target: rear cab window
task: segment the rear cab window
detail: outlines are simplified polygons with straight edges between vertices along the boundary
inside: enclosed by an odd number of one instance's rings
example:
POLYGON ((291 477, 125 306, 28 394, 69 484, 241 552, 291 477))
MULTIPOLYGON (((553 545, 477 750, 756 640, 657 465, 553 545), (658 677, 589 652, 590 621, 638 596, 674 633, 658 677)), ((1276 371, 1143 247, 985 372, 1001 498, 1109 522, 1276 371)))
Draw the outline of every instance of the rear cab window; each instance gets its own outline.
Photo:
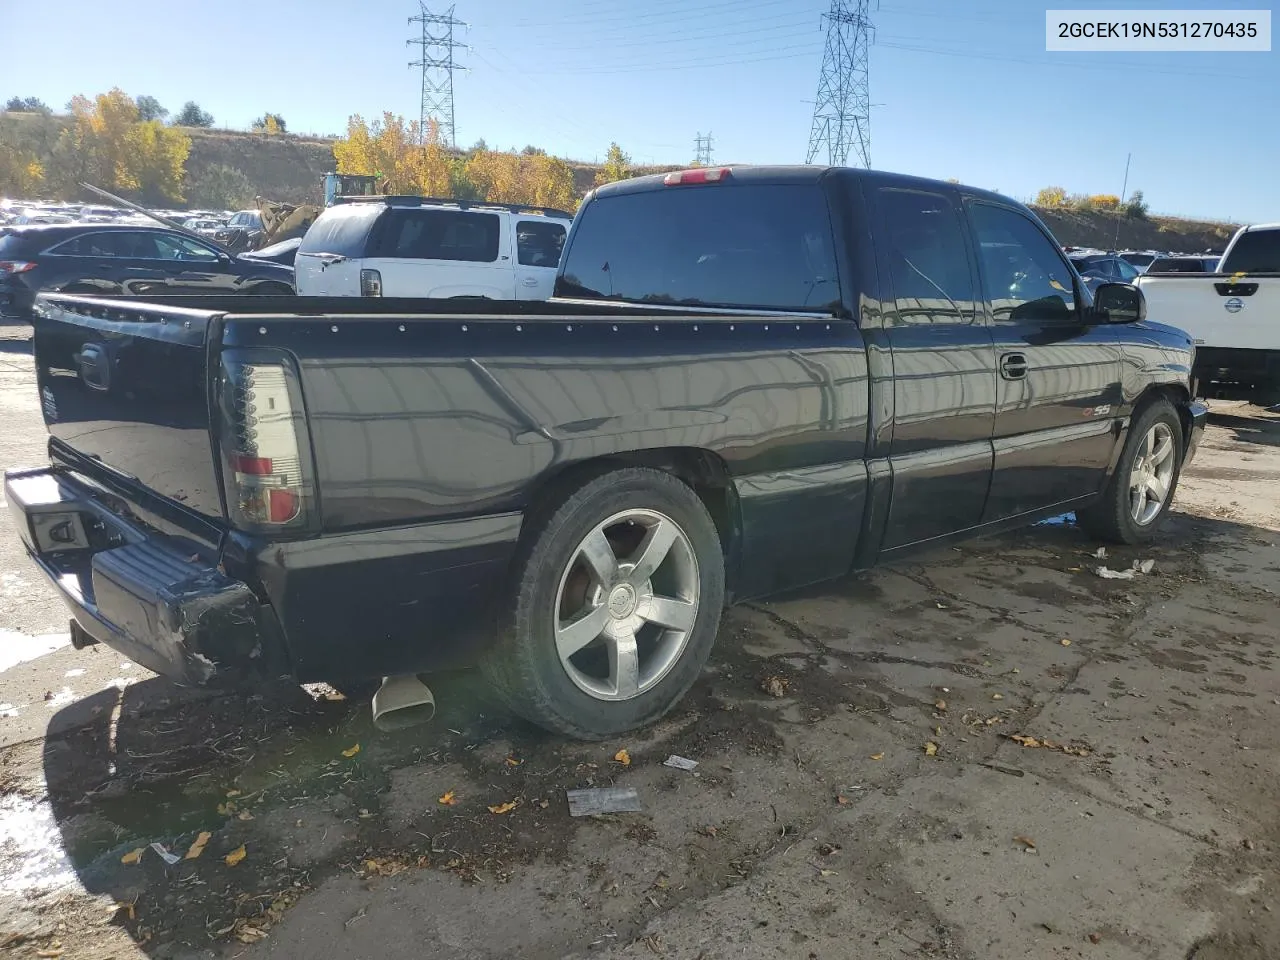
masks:
POLYGON ((491 263, 498 260, 501 222, 497 214, 434 209, 391 207, 381 217, 371 235, 367 256, 377 258, 438 260, 491 263))
POLYGON ((818 183, 685 186, 596 197, 581 211, 556 289, 556 296, 680 305, 789 311, 829 312, 838 309, 840 294, 831 223, 825 194, 818 183))
POLYGON ((1225 262, 1223 272, 1264 273, 1280 273, 1280 229, 1249 230, 1238 237, 1225 262))

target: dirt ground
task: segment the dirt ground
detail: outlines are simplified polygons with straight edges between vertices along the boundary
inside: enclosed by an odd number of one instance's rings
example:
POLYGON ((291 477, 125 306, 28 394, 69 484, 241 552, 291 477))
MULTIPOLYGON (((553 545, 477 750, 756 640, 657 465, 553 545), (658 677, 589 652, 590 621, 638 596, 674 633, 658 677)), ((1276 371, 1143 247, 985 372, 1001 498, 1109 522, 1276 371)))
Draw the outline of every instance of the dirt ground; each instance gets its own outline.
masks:
MULTIPOLYGON (((235 696, 181 691, 101 646, 78 652, 65 645, 66 613, 20 552, 7 515, 0 522, 0 952, 19 958, 498 958, 967 958, 991 960, 1055 957, 1240 960, 1280 957, 1280 745, 1280 615, 1280 414, 1238 404, 1216 404, 1205 444, 1180 486, 1176 511, 1157 546, 1094 557, 1097 546, 1068 522, 934 551, 904 563, 728 613, 710 667, 682 706, 659 726, 614 743, 588 745, 554 738, 503 714, 473 675, 440 676, 432 685, 442 712, 431 725, 391 736, 372 730, 366 705, 288 686, 235 696), (589 785, 635 787, 642 812, 572 819, 564 792, 589 785), (1151 559, 1155 568, 1131 580, 1101 579, 1094 570, 1151 559), (662 765, 672 753, 699 762, 691 773, 662 765), (183 858, 169 865, 150 843, 183 858)), ((0 466, 42 462, 44 444, 27 345, 12 327, 0 335, 0 466)))

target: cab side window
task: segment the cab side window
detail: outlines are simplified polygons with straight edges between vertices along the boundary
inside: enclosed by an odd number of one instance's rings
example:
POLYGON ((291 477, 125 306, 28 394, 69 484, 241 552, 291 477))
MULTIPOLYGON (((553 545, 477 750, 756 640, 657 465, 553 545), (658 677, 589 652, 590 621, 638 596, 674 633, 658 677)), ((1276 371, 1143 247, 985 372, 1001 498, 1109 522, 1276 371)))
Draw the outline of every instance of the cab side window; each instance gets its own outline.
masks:
POLYGON ((996 323, 1072 323, 1077 321, 1073 274, 1053 244, 1029 218, 1009 208, 975 201, 968 208, 979 247, 979 258, 986 295, 991 304, 996 323))
POLYGON ((886 232, 890 277, 897 306, 898 322, 916 324, 970 324, 975 318, 973 280, 962 223, 957 210, 947 196, 923 191, 886 188, 879 191, 879 201, 886 232))

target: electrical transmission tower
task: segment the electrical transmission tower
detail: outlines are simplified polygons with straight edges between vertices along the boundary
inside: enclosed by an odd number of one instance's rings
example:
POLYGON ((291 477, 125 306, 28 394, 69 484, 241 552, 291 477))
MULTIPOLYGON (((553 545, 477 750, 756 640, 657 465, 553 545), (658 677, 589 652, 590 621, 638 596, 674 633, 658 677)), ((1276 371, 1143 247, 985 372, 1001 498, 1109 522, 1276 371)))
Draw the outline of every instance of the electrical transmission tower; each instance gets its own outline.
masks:
POLYGON ((825 16, 826 39, 806 163, 813 163, 818 156, 825 153, 826 163, 845 166, 851 147, 855 150, 857 161, 864 167, 870 167, 870 146, 869 51, 873 30, 869 15, 870 0, 832 0, 825 16))
POLYGON ((710 133, 704 135, 699 132, 695 138, 695 150, 696 156, 695 163, 702 166, 710 166, 712 162, 713 138, 710 133))
POLYGON ((430 122, 434 121, 437 125, 440 142, 447 147, 455 147, 455 130, 453 72, 458 67, 454 59, 454 49, 465 45, 454 40, 454 27, 469 26, 454 17, 454 7, 450 6, 444 14, 434 14, 419 0, 420 13, 408 19, 409 24, 421 24, 421 36, 406 41, 407 45, 420 47, 420 59, 410 62, 409 67, 421 67, 420 138, 426 138, 430 122))

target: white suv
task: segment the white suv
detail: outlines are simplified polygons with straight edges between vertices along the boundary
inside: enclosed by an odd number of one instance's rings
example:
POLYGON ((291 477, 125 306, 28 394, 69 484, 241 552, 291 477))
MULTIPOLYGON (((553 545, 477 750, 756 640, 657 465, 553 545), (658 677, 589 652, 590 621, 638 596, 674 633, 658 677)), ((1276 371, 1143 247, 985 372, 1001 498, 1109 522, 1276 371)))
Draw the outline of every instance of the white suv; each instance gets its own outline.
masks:
POLYGON ((513 205, 391 196, 347 198, 326 209, 307 230, 295 259, 296 288, 300 296, 373 296, 427 298, 479 297, 502 300, 546 300, 552 295, 558 264, 572 216, 564 211, 513 205))

